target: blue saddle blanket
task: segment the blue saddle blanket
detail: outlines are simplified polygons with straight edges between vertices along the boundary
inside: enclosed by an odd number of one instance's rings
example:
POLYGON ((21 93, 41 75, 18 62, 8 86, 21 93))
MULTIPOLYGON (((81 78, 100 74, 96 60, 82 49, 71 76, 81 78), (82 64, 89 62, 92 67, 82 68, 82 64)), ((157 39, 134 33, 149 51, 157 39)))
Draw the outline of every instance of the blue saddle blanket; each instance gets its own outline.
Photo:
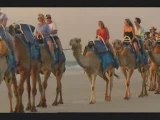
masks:
POLYGON ((146 52, 143 53, 141 49, 139 52, 139 56, 137 56, 135 50, 133 48, 126 45, 125 46, 126 48, 131 51, 132 54, 134 58, 136 65, 137 63, 137 58, 138 60, 141 65, 145 65, 148 64, 148 56, 146 52))
POLYGON ((30 25, 26 24, 20 24, 21 30, 22 30, 24 34, 24 38, 26 39, 20 39, 23 44, 25 44, 25 45, 28 50, 30 54, 30 56, 32 60, 39 59, 40 59, 40 49, 39 45, 37 41, 33 35, 34 27, 30 25))
POLYGON ((6 56, 7 62, 7 69, 6 73, 8 73, 12 71, 13 69, 15 72, 16 68, 15 59, 14 57, 13 50, 9 47, 9 43, 11 40, 11 39, 8 32, 7 33, 6 29, 1 26, 0 27, 0 35, 2 39, 3 40, 4 40, 7 46, 8 51, 8 55, 6 56))
POLYGON ((88 50, 86 46, 87 51, 89 51, 87 50, 92 51, 96 54, 100 61, 101 66, 101 70, 104 72, 106 72, 107 68, 108 70, 109 65, 113 65, 113 68, 114 66, 117 70, 119 67, 117 58, 113 58, 113 56, 111 52, 107 50, 107 49, 102 41, 98 40, 96 40, 94 41, 94 45, 93 47, 89 47, 88 45, 88 50))

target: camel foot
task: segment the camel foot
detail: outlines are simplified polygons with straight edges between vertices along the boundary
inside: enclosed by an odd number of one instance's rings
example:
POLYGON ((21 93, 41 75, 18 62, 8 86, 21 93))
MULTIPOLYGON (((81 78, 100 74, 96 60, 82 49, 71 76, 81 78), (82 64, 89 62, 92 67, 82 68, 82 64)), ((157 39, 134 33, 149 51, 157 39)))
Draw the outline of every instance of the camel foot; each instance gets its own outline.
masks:
POLYGON ((148 94, 149 93, 145 92, 144 96, 148 96, 148 94))
POLYGON ((42 103, 41 100, 37 106, 38 107, 42 107, 42 103))
POLYGON ((109 96, 105 96, 105 101, 111 101, 111 97, 109 96))
POLYGON ((20 105, 18 109, 17 107, 17 112, 24 113, 24 106, 22 105, 20 105))
POLYGON ((27 104, 26 111, 32 110, 31 109, 31 105, 29 104, 27 104))
POLYGON ((14 112, 12 108, 10 111, 10 113, 13 113, 14 112))
POLYGON ((129 100, 130 99, 127 95, 126 97, 125 95, 124 100, 129 100))
POLYGON ((35 106, 32 106, 31 108, 31 112, 37 112, 37 110, 35 106))
POLYGON ((53 106, 57 106, 59 103, 56 101, 54 101, 52 105, 53 106))
POLYGON ((156 90, 154 94, 160 94, 160 91, 156 90))
POLYGON ((90 104, 95 104, 96 102, 97 101, 93 100, 88 103, 90 104))
POLYGON ((59 100, 58 104, 64 104, 63 101, 64 100, 59 100))
POLYGON ((46 102, 42 102, 41 107, 43 108, 47 108, 47 106, 46 102))
POLYGON ((143 93, 139 93, 141 94, 137 97, 143 97, 144 96, 143 93))

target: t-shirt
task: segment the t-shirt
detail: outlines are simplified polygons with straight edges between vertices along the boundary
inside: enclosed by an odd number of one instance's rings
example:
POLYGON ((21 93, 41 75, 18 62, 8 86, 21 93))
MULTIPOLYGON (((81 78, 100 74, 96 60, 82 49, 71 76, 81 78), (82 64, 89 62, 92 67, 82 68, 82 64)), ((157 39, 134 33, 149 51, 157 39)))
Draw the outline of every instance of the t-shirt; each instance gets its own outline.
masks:
POLYGON ((96 33, 98 37, 99 35, 102 39, 101 40, 103 39, 105 42, 109 37, 109 32, 107 28, 103 29, 98 29, 96 33))
POLYGON ((36 32, 38 32, 42 33, 43 37, 45 37, 45 38, 50 36, 43 33, 50 33, 50 30, 48 24, 45 23, 41 25, 39 23, 36 28, 36 32))
MULTIPOLYGON (((47 25, 49 25, 50 32, 54 30, 57 30, 57 27, 55 23, 53 22, 47 25)), ((56 34, 52 34, 53 36, 57 36, 57 32, 56 34)))
POLYGON ((0 24, 3 24, 4 26, 4 21, 7 21, 8 19, 7 15, 3 13, 0 13, 0 24))
POLYGON ((139 38, 140 37, 141 40, 144 40, 144 36, 145 30, 141 27, 137 30, 136 26, 135 28, 135 36, 136 34, 139 38))

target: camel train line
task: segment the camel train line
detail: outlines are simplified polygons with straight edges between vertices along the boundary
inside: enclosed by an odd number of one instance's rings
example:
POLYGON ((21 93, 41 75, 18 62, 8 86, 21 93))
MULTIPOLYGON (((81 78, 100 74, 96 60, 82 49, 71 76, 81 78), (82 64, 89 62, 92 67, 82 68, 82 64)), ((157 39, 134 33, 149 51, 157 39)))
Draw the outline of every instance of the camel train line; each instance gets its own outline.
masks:
MULTIPOLYGON (((40 95, 40 99, 39 103, 37 107, 47 107, 46 95, 45 94, 47 86, 47 81, 52 72, 55 77, 57 84, 56 92, 56 96, 54 101, 52 105, 63 104, 62 87, 61 81, 65 70, 65 57, 63 53, 64 60, 60 60, 53 65, 51 57, 48 48, 43 40, 40 42, 36 40, 33 34, 35 27, 31 25, 25 24, 11 24, 8 28, 4 28, 1 24, 0 28, 0 84, 4 80, 6 84, 8 90, 8 94, 10 105, 10 112, 24 112, 23 98, 24 86, 25 81, 27 86, 28 99, 28 103, 25 109, 33 112, 37 112, 36 106, 35 99, 37 92, 36 84, 38 84, 40 95), (16 103, 15 108, 13 108, 12 101, 13 97, 12 88, 12 84, 13 86, 14 95, 16 99, 16 103), (17 81, 16 74, 20 74, 19 83, 18 85, 17 81), (44 75, 44 79, 42 82, 40 76, 42 74, 44 75), (14 61, 18 59, 18 63, 14 61), (32 82, 32 87, 30 83, 30 82, 32 82)), ((127 36, 122 40, 113 40, 113 48, 116 55, 116 61, 110 52, 104 50, 106 46, 98 41, 90 41, 82 54, 82 46, 80 38, 74 38, 70 40, 69 44, 75 58, 77 62, 84 70, 90 82, 90 87, 91 91, 89 104, 93 104, 96 103, 95 88, 95 84, 97 75, 101 77, 106 83, 105 96, 105 101, 111 101, 112 92, 114 76, 118 78, 114 70, 120 68, 123 75, 125 79, 125 85, 126 89, 124 93, 124 99, 127 100, 131 97, 130 88, 130 82, 133 72, 137 68, 142 77, 142 89, 140 92, 139 97, 148 96, 147 87, 147 81, 149 77, 150 79, 149 91, 155 91, 155 95, 160 93, 160 54, 160 44, 159 40, 155 41, 152 40, 148 37, 145 37, 143 44, 142 42, 143 52, 142 57, 146 60, 147 58, 147 64, 141 63, 143 62, 136 63, 135 56, 133 52, 132 44, 127 36), (104 48, 102 50, 99 48, 104 48)), ((58 55, 58 49, 55 49, 56 54, 58 55)), ((144 34, 148 36, 148 31, 144 34)))

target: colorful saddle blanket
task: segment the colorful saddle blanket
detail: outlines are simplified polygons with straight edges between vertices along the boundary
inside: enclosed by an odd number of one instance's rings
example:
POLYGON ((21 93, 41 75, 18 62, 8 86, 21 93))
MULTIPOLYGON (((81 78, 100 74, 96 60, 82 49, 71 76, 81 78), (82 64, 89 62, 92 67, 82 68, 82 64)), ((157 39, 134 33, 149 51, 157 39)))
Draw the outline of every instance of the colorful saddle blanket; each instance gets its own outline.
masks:
POLYGON ((6 30, 3 26, 0 26, 0 35, 2 39, 3 40, 4 40, 7 46, 8 51, 8 55, 6 56, 8 67, 7 65, 7 69, 6 73, 8 73, 12 71, 12 70, 15 71, 16 69, 15 58, 14 57, 13 50, 12 50, 10 46, 9 48, 9 43, 11 40, 11 39, 8 32, 6 30))
POLYGON ((108 70, 109 65, 113 65, 117 70, 119 67, 118 62, 116 58, 113 58, 113 57, 112 53, 108 50, 107 49, 105 45, 104 46, 103 42, 96 40, 97 41, 92 42, 94 41, 89 41, 87 46, 85 47, 85 51, 93 51, 97 56, 100 60, 101 64, 101 70, 104 72, 106 72, 107 68, 108 70))

